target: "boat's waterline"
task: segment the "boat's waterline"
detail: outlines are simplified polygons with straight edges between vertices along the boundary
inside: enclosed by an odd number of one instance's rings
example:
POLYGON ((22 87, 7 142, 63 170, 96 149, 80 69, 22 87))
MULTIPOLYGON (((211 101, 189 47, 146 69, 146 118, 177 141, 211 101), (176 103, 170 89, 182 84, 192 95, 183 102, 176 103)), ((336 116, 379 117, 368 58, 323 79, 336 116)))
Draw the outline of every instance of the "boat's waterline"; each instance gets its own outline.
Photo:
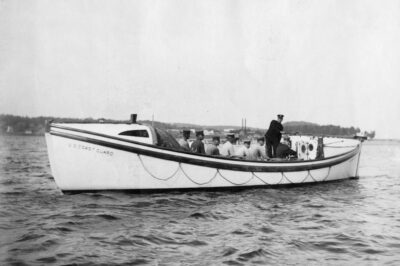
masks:
POLYGON ((93 132, 65 127, 53 127, 46 135, 46 139, 51 167, 55 180, 59 188, 64 191, 89 190, 146 190, 179 189, 216 188, 267 186, 321 182, 356 177, 361 146, 357 140, 345 140, 344 146, 354 146, 350 150, 322 160, 265 162, 247 161, 205 156, 165 149, 152 145, 148 145, 93 132))

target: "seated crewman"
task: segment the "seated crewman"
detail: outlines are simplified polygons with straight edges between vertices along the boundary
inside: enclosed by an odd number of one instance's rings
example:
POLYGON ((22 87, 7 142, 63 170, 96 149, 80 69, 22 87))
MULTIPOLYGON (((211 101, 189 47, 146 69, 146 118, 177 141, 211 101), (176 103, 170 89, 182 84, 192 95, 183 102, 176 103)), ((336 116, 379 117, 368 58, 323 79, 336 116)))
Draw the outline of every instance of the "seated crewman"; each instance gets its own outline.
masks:
POLYGON ((194 153, 206 154, 205 153, 205 149, 204 144, 202 140, 204 139, 204 135, 203 131, 196 131, 196 140, 192 143, 191 147, 191 151, 194 153))
POLYGON ((257 144, 251 146, 248 158, 246 159, 251 160, 264 160, 268 158, 266 154, 266 150, 264 145, 265 141, 264 142, 264 137, 261 137, 257 139, 257 144))
POLYGON ((251 141, 249 140, 244 140, 243 142, 243 146, 242 146, 238 149, 237 150, 235 155, 240 158, 243 159, 248 159, 248 158, 250 154, 250 145, 251 141))
POLYGON ((220 152, 221 155, 227 157, 231 157, 235 155, 234 145, 233 147, 233 145, 235 141, 234 134, 230 134, 232 133, 228 134, 227 134, 226 138, 227 140, 223 145, 220 152))
POLYGON ((190 137, 190 132, 191 134, 190 130, 183 130, 182 133, 182 140, 181 138, 178 142, 181 147, 184 151, 190 151, 190 149, 189 145, 188 140, 190 137))
POLYGON ((214 136, 212 139, 212 144, 207 147, 206 152, 207 155, 219 156, 220 154, 218 146, 219 146, 220 142, 220 137, 218 136, 214 136))
POLYGON ((290 138, 284 138, 286 139, 282 142, 284 143, 279 143, 276 150, 276 157, 279 158, 297 158, 297 153, 293 150, 290 147, 290 138))

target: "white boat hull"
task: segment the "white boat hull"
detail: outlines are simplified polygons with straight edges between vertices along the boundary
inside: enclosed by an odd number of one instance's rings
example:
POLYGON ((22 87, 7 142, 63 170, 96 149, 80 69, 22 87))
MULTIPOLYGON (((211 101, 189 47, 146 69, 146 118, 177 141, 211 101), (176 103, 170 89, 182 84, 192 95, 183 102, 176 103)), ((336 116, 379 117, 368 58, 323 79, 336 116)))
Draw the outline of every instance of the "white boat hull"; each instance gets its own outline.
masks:
POLYGON ((51 167, 54 178, 59 188, 64 191, 123 190, 193 189, 202 188, 216 188, 283 185, 322 182, 356 177, 361 148, 361 144, 355 140, 349 140, 353 148, 343 154, 322 160, 293 162, 286 161, 280 162, 253 162, 189 154, 136 143, 131 143, 115 138, 109 139, 105 136, 92 134, 85 132, 77 132, 59 128, 46 133, 46 139, 51 167))

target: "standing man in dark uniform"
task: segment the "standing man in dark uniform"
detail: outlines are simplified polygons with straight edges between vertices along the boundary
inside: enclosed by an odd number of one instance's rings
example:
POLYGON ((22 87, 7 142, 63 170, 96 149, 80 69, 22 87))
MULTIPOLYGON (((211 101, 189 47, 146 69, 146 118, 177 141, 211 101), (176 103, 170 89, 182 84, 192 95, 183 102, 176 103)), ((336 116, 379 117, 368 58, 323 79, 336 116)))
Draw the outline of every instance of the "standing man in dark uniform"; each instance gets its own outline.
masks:
POLYGON ((277 120, 272 120, 269 128, 265 135, 266 143, 266 151, 269 158, 277 157, 276 156, 276 154, 277 148, 280 142, 282 134, 281 131, 283 131, 283 127, 281 123, 282 123, 284 115, 280 114, 277 115, 277 120))

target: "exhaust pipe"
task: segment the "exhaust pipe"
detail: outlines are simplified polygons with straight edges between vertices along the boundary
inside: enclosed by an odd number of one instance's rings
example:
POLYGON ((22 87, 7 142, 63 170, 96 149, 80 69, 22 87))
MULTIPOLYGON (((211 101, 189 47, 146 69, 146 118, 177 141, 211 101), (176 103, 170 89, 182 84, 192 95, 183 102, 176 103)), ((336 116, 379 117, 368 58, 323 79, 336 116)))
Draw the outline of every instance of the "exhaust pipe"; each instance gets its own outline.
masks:
POLYGON ((136 124, 137 122, 137 114, 131 114, 130 119, 130 124, 136 124))

